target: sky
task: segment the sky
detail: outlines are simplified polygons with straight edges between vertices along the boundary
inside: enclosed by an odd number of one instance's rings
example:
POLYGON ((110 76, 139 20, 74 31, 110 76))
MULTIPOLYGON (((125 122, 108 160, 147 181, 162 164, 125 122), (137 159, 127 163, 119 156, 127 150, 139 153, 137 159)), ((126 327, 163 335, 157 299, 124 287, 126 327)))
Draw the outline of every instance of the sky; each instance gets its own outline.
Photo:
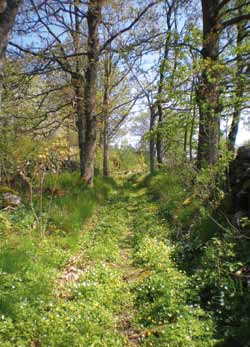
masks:
POLYGON ((249 116, 245 116, 245 119, 241 120, 239 127, 238 135, 237 136, 236 144, 239 148, 241 146, 248 141, 250 141, 250 126, 245 124, 247 120, 249 123, 249 116))

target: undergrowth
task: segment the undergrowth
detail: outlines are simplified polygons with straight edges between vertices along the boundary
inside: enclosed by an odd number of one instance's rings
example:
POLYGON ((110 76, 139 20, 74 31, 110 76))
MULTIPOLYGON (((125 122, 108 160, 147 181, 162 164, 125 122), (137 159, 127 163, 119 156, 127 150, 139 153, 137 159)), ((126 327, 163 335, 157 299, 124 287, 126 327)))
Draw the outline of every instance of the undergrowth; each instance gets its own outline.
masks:
POLYGON ((242 238, 235 228, 230 225, 225 217, 224 204, 224 198, 218 190, 218 182, 214 182, 210 176, 210 172, 204 172, 193 174, 183 170, 169 170, 165 173, 159 173, 154 176, 148 176, 144 178, 141 184, 147 187, 149 196, 153 199, 157 199, 160 205, 160 214, 170 229, 169 237, 172 244, 175 244, 174 256, 179 269, 184 270, 188 275, 191 285, 197 293, 196 302, 201 307, 210 315, 215 327, 216 337, 221 341, 218 346, 229 347, 237 345, 243 347, 250 346, 250 338, 249 331, 250 317, 249 313, 250 307, 250 292, 245 282, 238 279, 235 275, 236 271, 250 262, 249 256, 246 250, 249 246, 249 240, 242 238))
POLYGON ((1 212, 0 217, 0 345, 6 347, 83 347, 87 346, 104 347, 128 347, 131 334, 138 345, 146 347, 214 347, 249 346, 249 289, 234 276, 235 271, 244 265, 248 256, 246 241, 238 240, 234 231, 220 218, 219 205, 214 209, 207 204, 207 196, 201 196, 202 188, 193 182, 192 175, 183 176, 183 171, 168 172, 150 176, 134 175, 118 187, 113 181, 98 179, 94 190, 85 189, 76 175, 65 174, 59 177, 50 177, 46 180, 42 210, 39 210, 39 199, 33 204, 37 214, 46 214, 47 226, 44 235, 39 232, 33 211, 26 205, 14 212, 1 212))
MULTIPOLYGON (((57 177, 49 177, 45 184, 46 190, 43 199, 43 210, 41 211, 35 200, 36 215, 44 214, 44 220, 48 220, 45 234, 41 235, 37 227, 36 217, 28 205, 13 212, 1 212, 0 217, 0 311, 0 345, 5 347, 56 346, 86 346, 94 341, 93 334, 102 334, 108 326, 113 325, 107 311, 103 307, 101 315, 97 308, 93 309, 92 304, 87 305, 83 301, 73 302, 61 298, 56 293, 55 287, 59 276, 71 257, 81 250, 82 245, 85 241, 85 250, 88 255, 87 245, 91 242, 88 233, 84 234, 84 224, 93 212, 94 208, 108 198, 114 186, 114 182, 97 179, 94 191, 85 189, 76 174, 63 174, 57 177), (59 196, 50 196, 51 188, 64 193, 59 196), (97 327, 103 325, 99 333, 97 327), (88 315, 93 318, 86 319, 88 315)), ((98 250, 90 249, 94 256, 103 254, 101 249, 105 247, 100 245, 98 250)), ((107 342, 111 337, 112 333, 107 338, 107 342)), ((110 346, 108 341, 105 346, 110 346)))
POLYGON ((134 237, 135 247, 134 261, 138 266, 142 266, 148 270, 148 275, 134 285, 134 290, 136 294, 136 304, 138 309, 137 318, 138 324, 145 329, 145 337, 142 341, 142 346, 181 347, 201 347, 214 346, 215 342, 214 333, 214 325, 210 315, 203 310, 197 302, 197 292, 192 289, 192 285, 188 276, 175 265, 174 254, 175 256, 175 246, 171 245, 168 240, 170 231, 160 216, 156 203, 149 203, 145 201, 143 205, 141 201, 139 212, 134 220, 134 227, 135 233, 134 237))

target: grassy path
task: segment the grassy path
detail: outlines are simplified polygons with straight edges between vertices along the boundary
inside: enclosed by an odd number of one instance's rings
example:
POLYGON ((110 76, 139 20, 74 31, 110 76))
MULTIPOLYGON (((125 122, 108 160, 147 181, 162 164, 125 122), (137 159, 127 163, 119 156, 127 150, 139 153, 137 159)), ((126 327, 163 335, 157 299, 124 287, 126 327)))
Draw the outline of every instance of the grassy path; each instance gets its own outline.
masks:
POLYGON ((58 281, 57 292, 58 297, 75 302, 81 300, 86 305, 97 311, 98 321, 91 322, 97 328, 95 333, 91 326, 88 333, 90 346, 103 346, 112 347, 125 346, 134 347, 140 344, 149 333, 139 322, 136 287, 151 273, 149 268, 140 264, 135 259, 140 238, 136 237, 136 224, 138 216, 153 208, 144 199, 145 190, 118 190, 104 206, 100 208, 87 226, 81 239, 82 249, 69 263, 58 281))
MULTIPOLYGON (((82 250, 68 268, 73 274, 68 282, 62 285, 63 290, 59 296, 70 299, 74 303, 88 311, 88 324, 82 332, 81 340, 76 346, 89 347, 134 347, 138 346, 171 347, 193 347, 214 346, 211 336, 212 331, 211 322, 200 308, 188 304, 189 282, 188 278, 176 268, 172 258, 173 248, 167 241, 168 232, 166 224, 160 217, 157 204, 149 201, 145 190, 131 185, 129 189, 118 190, 97 212, 87 227, 81 240, 82 250)), ((67 270, 63 277, 67 276, 67 270)))
MULTIPOLYGON (((40 254, 34 253, 31 266, 32 272, 27 272, 23 277, 11 274, 4 274, 10 281, 5 302, 9 303, 12 298, 12 315, 0 317, 0 342, 3 347, 148 347, 209 347, 215 346, 213 339, 213 328, 211 320, 201 308, 194 304, 194 290, 190 291, 191 282, 186 275, 178 270, 174 261, 175 248, 168 241, 168 227, 161 217, 157 203, 150 200, 146 193, 146 189, 140 189, 137 185, 127 184, 113 192, 84 227, 80 235, 69 235, 65 238, 59 236, 53 239, 54 249, 51 248, 50 239, 44 239, 39 249, 40 254), (75 243, 69 254, 68 242, 75 243), (15 276, 15 284, 13 287, 13 276, 15 276), (36 265, 36 256, 39 261, 36 265)), ((27 253, 28 260, 31 255, 27 253)))
MULTIPOLYGON (((134 222, 138 213, 140 213, 140 194, 144 194, 143 190, 132 193, 128 190, 120 190, 101 208, 100 208, 89 227, 89 234, 94 239, 86 255, 86 249, 84 246, 83 257, 87 260, 86 264, 93 262, 88 269, 90 272, 99 266, 104 267, 111 277, 115 274, 115 282, 107 280, 106 293, 110 295, 111 299, 106 307, 113 318, 113 325, 110 327, 110 336, 116 337, 121 346, 136 347, 142 340, 144 332, 137 321, 137 314, 135 288, 142 278, 149 273, 147 269, 135 263, 134 255, 135 253, 135 237, 134 222)), ((106 347, 105 336, 99 338, 101 345, 106 347)), ((109 342, 108 346, 112 347, 114 342, 109 342)), ((105 302, 100 301, 99 305, 105 305, 105 302)), ((98 297, 98 290, 101 286, 96 289, 98 297)), ((107 329, 105 335, 109 334, 107 329)))

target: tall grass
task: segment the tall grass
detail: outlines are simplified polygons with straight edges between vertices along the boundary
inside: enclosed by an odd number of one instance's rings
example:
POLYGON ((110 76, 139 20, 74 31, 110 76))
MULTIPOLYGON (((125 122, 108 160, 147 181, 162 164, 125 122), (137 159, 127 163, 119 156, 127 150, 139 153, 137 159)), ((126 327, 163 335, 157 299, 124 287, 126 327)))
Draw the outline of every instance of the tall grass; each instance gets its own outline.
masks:
MULTIPOLYGON (((64 173, 58 176, 48 176, 45 183, 43 202, 43 211, 39 210, 39 202, 34 204, 37 214, 41 214, 47 222, 45 235, 41 236, 36 229, 36 219, 28 207, 24 207, 12 213, 0 212, 0 317, 14 321, 21 321, 24 313, 37 315, 40 305, 49 301, 51 296, 53 280, 57 274, 67 262, 70 256, 80 248, 79 239, 81 232, 84 228, 84 224, 91 215, 96 205, 104 200, 111 191, 115 183, 110 180, 105 181, 97 177, 94 189, 87 189, 81 181, 78 174, 64 173), (55 192, 60 192, 59 197, 55 192)), ((1 326, 0 328, 0 343, 1 341, 1 326)))
POLYGON ((114 184, 111 180, 104 180, 98 175, 95 180, 95 185, 93 189, 86 188, 84 184, 81 180, 78 173, 64 173, 57 177, 53 176, 48 177, 45 186, 47 190, 51 190, 53 195, 54 190, 54 196, 50 196, 48 195, 46 199, 46 208, 48 209, 49 217, 50 229, 57 228, 65 232, 75 232, 80 229, 85 220, 90 216, 97 202, 100 202, 107 197, 114 184), (59 196, 57 196, 57 192, 59 192, 59 196), (52 207, 49 207, 50 203, 52 207), (50 202, 52 198, 52 203, 50 202))

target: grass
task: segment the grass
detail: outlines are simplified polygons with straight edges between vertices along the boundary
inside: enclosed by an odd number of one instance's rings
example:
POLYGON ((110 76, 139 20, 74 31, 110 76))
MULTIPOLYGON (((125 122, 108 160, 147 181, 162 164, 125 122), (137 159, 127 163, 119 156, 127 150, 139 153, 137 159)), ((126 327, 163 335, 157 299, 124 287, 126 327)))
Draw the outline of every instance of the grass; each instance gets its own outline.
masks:
MULTIPOLYGON (((190 179, 188 172, 183 173, 179 171, 173 172, 170 168, 167 172, 145 177, 140 183, 141 187, 147 187, 152 202, 157 200, 160 204, 159 213, 164 220, 164 224, 168 226, 169 232, 165 234, 159 230, 160 240, 174 244, 173 255, 174 262, 180 270, 185 272, 190 281, 190 294, 194 303, 199 304, 203 311, 210 316, 210 320, 214 328, 214 335, 218 341, 217 347, 229 347, 234 346, 245 347, 250 345, 249 329, 245 327, 249 324, 249 289, 241 278, 235 278, 234 273, 244 265, 249 264, 249 252, 245 252, 249 247, 249 241, 241 233, 231 226, 225 218, 224 206, 219 204, 215 197, 214 190, 219 190, 210 179, 209 172, 202 172, 199 177, 190 179)), ((173 335, 166 335, 167 339, 162 341, 162 346, 175 346, 175 342, 180 347, 182 342, 177 342, 181 329, 172 328, 173 335)), ((151 229, 150 236, 155 237, 153 232, 155 225, 150 228, 150 218, 146 217, 143 222, 139 219, 138 223, 146 225, 147 230, 151 229)), ((188 318, 192 323, 196 314, 195 313, 188 318)), ((184 345, 192 346, 191 342, 185 341, 184 345)))
MULTIPOLYGON (((109 179, 106 180, 100 179, 100 175, 96 177, 94 189, 87 189, 81 181, 77 173, 71 174, 65 173, 57 177, 50 176, 45 183, 45 190, 55 191, 51 208, 49 208, 49 216, 50 228, 53 230, 55 226, 59 229, 65 232, 70 232, 79 230, 86 219, 90 217, 97 202, 101 202, 107 197, 115 183, 109 179), (61 194, 59 196, 55 195, 57 191, 61 194)), ((50 198, 49 195, 46 201, 45 207, 47 210, 50 203, 50 198)))
MULTIPOLYGON (((189 260, 194 240, 190 240, 190 248, 185 253, 182 242, 173 241, 173 235, 181 225, 188 225, 188 220, 193 218, 193 211, 190 205, 185 210, 180 208, 189 194, 179 176, 170 177, 160 174, 154 176, 134 177, 118 186, 111 181, 103 181, 98 177, 94 191, 85 189, 76 175, 65 174, 57 179, 50 177, 46 183, 47 195, 44 206, 45 211, 49 204, 49 190, 54 187, 63 194, 54 198, 48 216, 48 228, 42 238, 38 232, 31 212, 26 207, 10 214, 6 212, 0 213, 0 272, 0 345, 6 347, 84 347, 88 346, 103 347, 126 347, 130 346, 155 347, 203 347, 228 346, 220 344, 228 330, 218 332, 218 322, 228 311, 230 315, 238 309, 241 296, 231 297, 233 287, 229 287, 228 273, 231 266, 236 267, 235 247, 230 238, 224 239, 225 243, 213 236, 201 241, 206 246, 196 259, 196 273, 183 269, 194 264, 189 260), (209 284, 212 306, 208 307, 203 303, 209 284), (231 301, 234 306, 223 311, 222 298, 227 306, 231 301), (166 207, 169 212, 166 220, 166 207), (175 219, 176 214, 181 221, 175 219), (214 307, 221 310, 213 311, 214 307)), ((233 334, 243 333, 242 341, 247 341, 246 323, 242 323, 233 334)), ((247 318, 247 309, 240 311, 247 318)), ((210 229, 209 223, 204 228, 210 229)))
MULTIPOLYGON (((47 211, 50 201, 49 193, 44 199, 44 210, 41 215, 48 223, 45 235, 41 236, 37 229, 36 220, 28 207, 24 207, 12 213, 4 212, 0 214, 0 340, 1 346, 32 346, 36 344, 36 335, 46 329, 42 322, 48 313, 48 304, 57 305, 63 313, 64 309, 55 297, 54 288, 55 282, 62 270, 69 260, 71 256, 80 250, 81 246, 80 240, 83 226, 92 214, 97 205, 106 198, 113 188, 111 182, 106 182, 98 178, 94 190, 88 190, 83 187, 77 175, 64 174, 58 177, 49 177, 45 184, 47 190, 51 187, 65 191, 63 196, 53 198, 51 206, 47 211)), ((52 327, 51 336, 43 344, 48 345, 61 346, 57 329, 53 324, 57 322, 60 327, 61 322, 59 316, 58 319, 50 322, 52 327)), ((41 212, 36 205, 38 217, 41 212)))

